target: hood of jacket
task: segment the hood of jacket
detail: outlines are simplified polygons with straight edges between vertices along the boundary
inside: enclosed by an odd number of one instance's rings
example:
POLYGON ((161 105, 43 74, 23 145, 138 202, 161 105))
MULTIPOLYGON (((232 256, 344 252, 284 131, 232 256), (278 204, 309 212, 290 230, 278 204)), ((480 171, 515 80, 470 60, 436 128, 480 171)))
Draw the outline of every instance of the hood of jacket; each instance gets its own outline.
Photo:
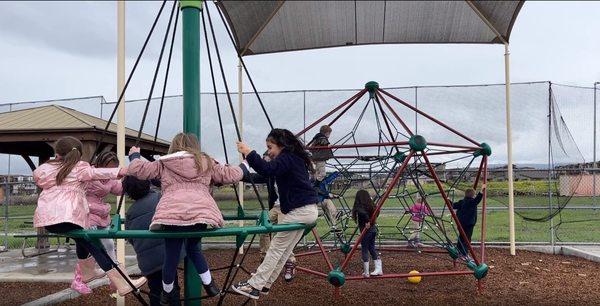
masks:
MULTIPOLYGON (((181 177, 190 180, 195 180, 201 176, 202 172, 198 171, 195 162, 194 155, 185 151, 180 151, 160 157, 160 160, 164 167, 181 177)), ((202 162, 205 169, 208 167, 208 161, 205 157, 202 162)))

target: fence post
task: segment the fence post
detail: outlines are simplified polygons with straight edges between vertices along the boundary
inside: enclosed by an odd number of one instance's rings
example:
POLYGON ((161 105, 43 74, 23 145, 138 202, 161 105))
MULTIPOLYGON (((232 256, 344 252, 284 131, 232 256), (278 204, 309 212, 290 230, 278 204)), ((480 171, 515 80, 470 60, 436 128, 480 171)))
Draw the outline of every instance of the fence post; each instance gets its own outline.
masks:
POLYGON ((595 82, 593 92, 594 96, 593 103, 593 155, 593 161, 592 165, 593 169, 592 171, 593 185, 592 202, 592 206, 595 210, 596 206, 596 171, 597 167, 596 160, 596 145, 597 137, 596 139, 597 131, 596 119, 597 113, 597 86, 600 82, 595 82))
MULTIPOLYGON (((551 138, 552 128, 552 92, 551 82, 549 82, 548 97, 548 198, 549 212, 550 216, 552 216, 552 195, 551 183, 553 175, 553 168, 551 156, 552 144, 551 138)), ((555 244, 554 219, 555 218, 551 217, 550 221, 550 230, 552 251, 554 255, 555 253, 554 248, 555 244)))

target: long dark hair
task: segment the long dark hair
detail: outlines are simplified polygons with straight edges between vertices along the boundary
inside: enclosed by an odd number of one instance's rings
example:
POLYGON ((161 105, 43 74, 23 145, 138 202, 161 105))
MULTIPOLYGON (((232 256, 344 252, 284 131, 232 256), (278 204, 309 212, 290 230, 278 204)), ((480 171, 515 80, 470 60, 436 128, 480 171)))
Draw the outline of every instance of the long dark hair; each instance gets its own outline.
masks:
POLYGON ((64 180, 73 169, 76 165, 81 159, 82 155, 82 149, 83 145, 79 140, 73 137, 69 136, 65 136, 58 139, 55 145, 54 149, 56 154, 60 156, 60 159, 53 161, 60 163, 59 171, 56 177, 56 184, 61 185, 64 180))
POLYGON ((309 172, 314 173, 314 168, 308 153, 304 148, 302 143, 293 133, 286 129, 282 129, 274 128, 268 135, 266 140, 275 144, 280 147, 301 158, 304 162, 309 172))
POLYGON ((358 212, 367 212, 370 218, 374 214, 375 208, 373 201, 368 191, 363 189, 358 190, 355 196, 354 204, 351 213, 353 218, 356 222, 357 218, 358 212))
POLYGON ((107 151, 100 154, 92 161, 92 165, 96 167, 105 167, 109 165, 110 163, 114 163, 119 164, 118 158, 116 154, 117 153, 115 153, 111 151, 107 151))

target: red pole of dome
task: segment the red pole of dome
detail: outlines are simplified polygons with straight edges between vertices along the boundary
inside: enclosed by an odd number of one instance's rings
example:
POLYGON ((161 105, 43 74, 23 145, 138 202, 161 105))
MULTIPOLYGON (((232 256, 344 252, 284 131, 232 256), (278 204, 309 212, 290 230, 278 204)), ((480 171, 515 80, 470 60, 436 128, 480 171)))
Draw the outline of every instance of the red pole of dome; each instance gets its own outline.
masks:
POLYGON ((482 184, 485 184, 482 189, 483 197, 482 201, 481 222, 481 239, 480 243, 481 261, 485 263, 485 249, 486 227, 486 219, 487 185, 487 156, 483 156, 483 177, 482 184))
POLYGON ((440 125, 450 131, 468 141, 478 146, 480 145, 479 143, 452 128, 440 121, 427 114, 411 105, 400 99, 392 95, 386 91, 382 89, 377 89, 381 92, 405 106, 425 117, 440 125))
POLYGON ((297 132, 296 137, 298 137, 302 135, 327 118, 337 111, 345 106, 350 103, 353 103, 353 101, 358 100, 367 90, 368 89, 363 89, 353 96, 341 104, 336 107, 332 110, 326 114, 298 133, 297 132))
POLYGON ((410 136, 413 136, 414 135, 410 129, 405 123, 398 115, 396 112, 391 106, 385 99, 381 93, 377 92, 376 91, 377 96, 383 101, 386 106, 390 111, 393 115, 399 122, 407 132, 410 136))
POLYGON ((426 153, 423 150, 422 155, 431 174, 443 198, 448 209, 451 214, 452 218, 455 222, 460 235, 462 239, 466 244, 470 253, 471 253, 476 264, 479 266, 480 262, 475 255, 474 251, 471 244, 468 240, 465 232, 462 226, 458 220, 457 216, 452 207, 451 202, 447 196, 435 171, 428 158, 426 153))

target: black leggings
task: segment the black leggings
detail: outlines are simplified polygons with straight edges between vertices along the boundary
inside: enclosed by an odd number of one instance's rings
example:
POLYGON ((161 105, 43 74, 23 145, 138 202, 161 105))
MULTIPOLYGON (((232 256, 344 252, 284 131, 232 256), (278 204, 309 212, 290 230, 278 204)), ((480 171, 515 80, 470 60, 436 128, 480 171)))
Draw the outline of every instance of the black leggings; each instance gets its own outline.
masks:
MULTIPOLYGON (((76 251, 78 259, 86 259, 89 257, 90 253, 103 271, 108 271, 117 266, 112 260, 109 256, 104 249, 98 247, 92 243, 84 239, 78 238, 73 238, 76 244, 76 251)), ((63 234, 73 230, 83 229, 78 225, 71 223, 60 223, 44 227, 46 230, 52 233, 59 234, 63 234)))

